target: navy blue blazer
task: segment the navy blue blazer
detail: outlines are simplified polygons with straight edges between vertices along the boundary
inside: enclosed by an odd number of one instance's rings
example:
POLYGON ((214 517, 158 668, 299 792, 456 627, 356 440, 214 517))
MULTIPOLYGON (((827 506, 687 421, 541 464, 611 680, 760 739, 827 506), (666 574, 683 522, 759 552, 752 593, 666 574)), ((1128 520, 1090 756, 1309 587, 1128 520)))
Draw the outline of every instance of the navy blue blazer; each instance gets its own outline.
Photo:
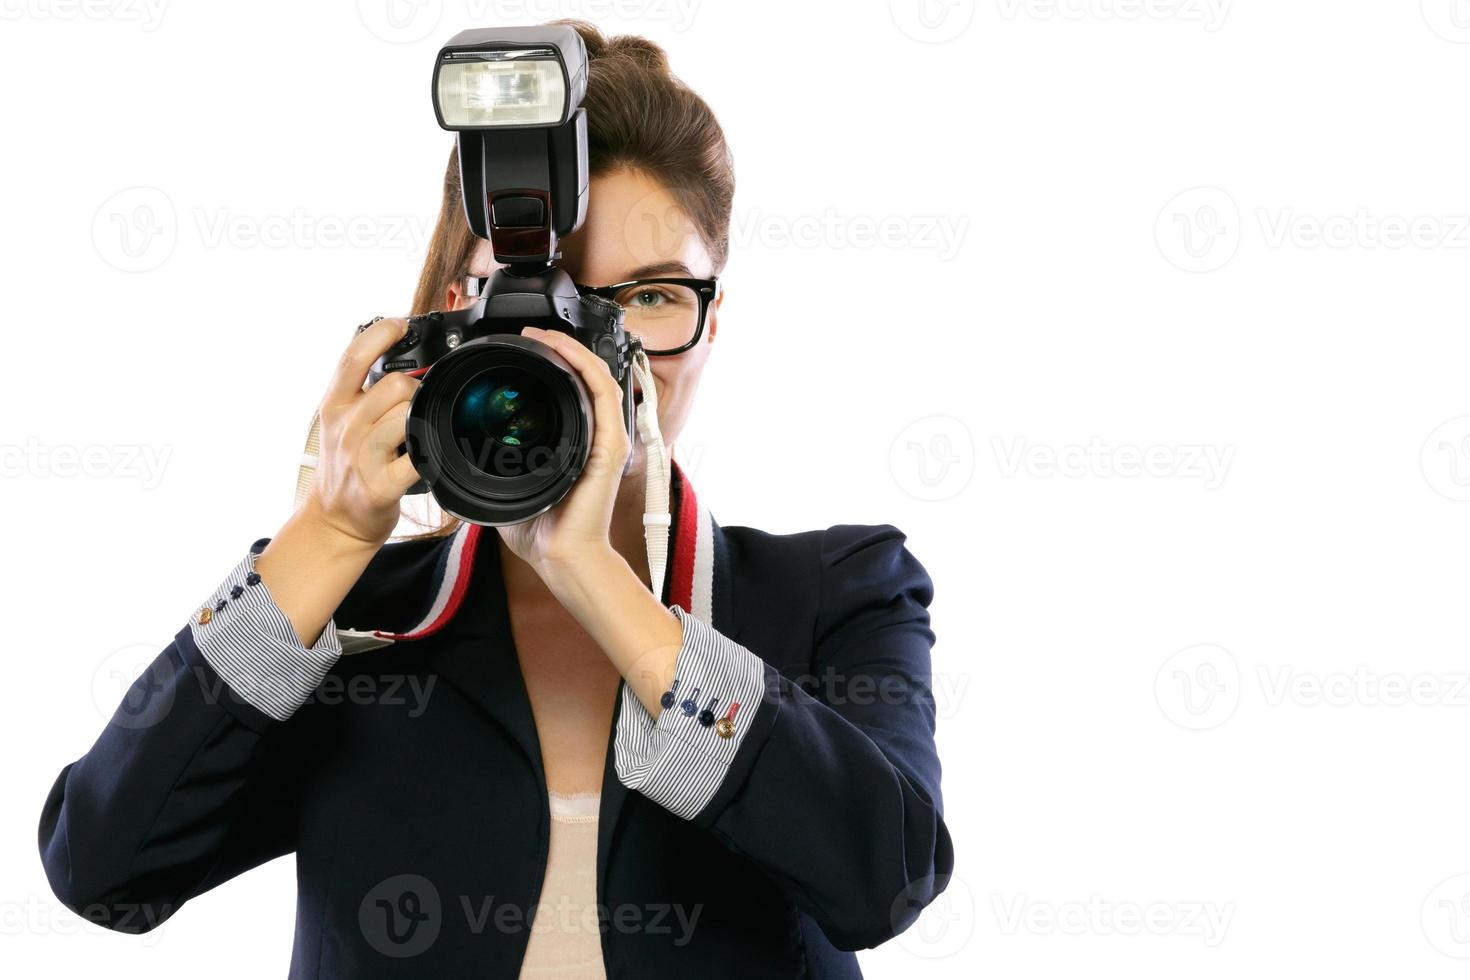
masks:
MULTIPOLYGON (((58 899, 90 920, 121 932, 145 932, 206 891, 265 861, 294 852, 299 886, 291 978, 517 977, 543 878, 549 830, 548 800, 535 724, 512 640, 496 533, 477 552, 458 613, 430 636, 338 659, 314 700, 279 722, 233 694, 185 627, 140 678, 88 754, 62 769, 43 808, 39 838, 46 873, 58 899)), ((784 535, 712 523, 715 623, 764 662, 765 699, 714 796, 691 818, 680 817, 618 779, 610 738, 602 788, 596 875, 605 969, 609 977, 857 978, 855 950, 878 945, 906 928, 947 884, 954 858, 942 811, 930 678, 930 579, 895 527, 850 525, 784 535)), ((422 621, 449 538, 390 542, 380 550, 333 619, 393 632, 422 621)))

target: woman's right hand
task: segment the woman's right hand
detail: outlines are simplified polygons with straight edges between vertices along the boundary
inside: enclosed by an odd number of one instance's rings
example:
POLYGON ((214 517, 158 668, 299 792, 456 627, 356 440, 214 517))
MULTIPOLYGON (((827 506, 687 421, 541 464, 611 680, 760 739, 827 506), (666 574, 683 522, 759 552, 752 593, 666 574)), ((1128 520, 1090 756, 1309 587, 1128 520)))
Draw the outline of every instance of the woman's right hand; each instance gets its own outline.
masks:
POLYGON ((397 455, 405 434, 408 402, 420 382, 399 372, 387 375, 365 392, 362 388, 371 365, 406 333, 406 318, 384 318, 359 331, 344 352, 318 410, 320 425, 318 458, 312 484, 304 500, 253 563, 275 603, 290 622, 303 647, 315 646, 335 611, 397 525, 400 498, 419 476, 407 455, 397 455))
POLYGON ((302 508, 327 529, 375 550, 385 542, 398 523, 401 496, 420 478, 409 456, 397 453, 404 440, 409 402, 420 381, 403 373, 388 373, 366 391, 362 390, 371 365, 408 332, 406 318, 382 318, 359 331, 344 351, 318 411, 320 421, 319 454, 312 483, 302 508))

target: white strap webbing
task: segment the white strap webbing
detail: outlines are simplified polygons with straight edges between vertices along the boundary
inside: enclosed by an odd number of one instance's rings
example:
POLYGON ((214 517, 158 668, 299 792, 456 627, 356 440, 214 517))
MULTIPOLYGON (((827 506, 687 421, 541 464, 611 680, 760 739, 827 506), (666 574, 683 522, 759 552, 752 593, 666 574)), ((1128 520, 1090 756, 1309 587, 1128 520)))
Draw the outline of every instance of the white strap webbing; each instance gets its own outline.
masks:
POLYGON ((670 459, 658 425, 656 389, 652 372, 646 354, 641 347, 635 348, 632 365, 635 379, 641 389, 642 399, 636 411, 637 432, 645 448, 645 494, 644 533, 652 591, 655 597, 662 598, 670 530, 670 459))

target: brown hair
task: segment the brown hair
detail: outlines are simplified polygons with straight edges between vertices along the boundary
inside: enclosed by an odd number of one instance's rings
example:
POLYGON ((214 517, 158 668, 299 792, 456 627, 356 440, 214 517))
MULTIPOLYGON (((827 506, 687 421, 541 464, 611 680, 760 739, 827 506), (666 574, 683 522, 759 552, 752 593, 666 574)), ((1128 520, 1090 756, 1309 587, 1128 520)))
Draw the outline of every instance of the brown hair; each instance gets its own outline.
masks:
MULTIPOLYGON (((734 188, 733 159, 720 126, 709 105, 671 72, 663 48, 636 34, 605 37, 597 27, 584 21, 565 19, 553 22, 573 27, 582 37, 588 56, 588 84, 582 104, 587 111, 589 171, 594 176, 625 168, 640 171, 665 186, 701 236, 719 273, 728 258, 730 220, 734 188)), ((468 276, 470 259, 479 240, 470 232, 463 212, 457 151, 452 149, 444 175, 440 212, 415 292, 411 312, 416 315, 438 308, 450 286, 468 276)), ((460 522, 446 514, 443 524, 409 539, 451 534, 460 522)))

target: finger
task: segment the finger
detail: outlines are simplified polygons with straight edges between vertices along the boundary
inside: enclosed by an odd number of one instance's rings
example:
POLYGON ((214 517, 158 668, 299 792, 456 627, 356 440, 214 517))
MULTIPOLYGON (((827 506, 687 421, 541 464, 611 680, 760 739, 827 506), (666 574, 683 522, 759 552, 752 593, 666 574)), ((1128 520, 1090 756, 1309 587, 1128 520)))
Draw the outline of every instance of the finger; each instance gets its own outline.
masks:
POLYGON ((527 335, 551 346, 578 371, 592 396, 594 413, 594 427, 589 466, 603 462, 620 470, 631 447, 623 411, 623 396, 621 387, 612 376, 607 364, 574 338, 555 331, 542 331, 537 328, 526 328, 537 333, 527 335))
POLYGON ((577 370, 582 379, 594 393, 608 391, 621 392, 618 383, 613 377, 608 365, 588 348, 571 336, 557 331, 550 331, 534 327, 525 327, 522 334, 552 347, 577 370))
POLYGON ((407 403, 399 403, 393 406, 366 431, 361 448, 361 458, 366 465, 382 466, 397 458, 399 448, 405 441, 408 407, 407 403))
POLYGON ((419 378, 412 377, 404 373, 395 372, 385 375, 362 395, 354 408, 354 417, 349 424, 359 424, 368 429, 398 404, 407 404, 421 383, 419 378))
POLYGON ((396 458, 387 468, 387 474, 390 484, 394 488, 396 496, 400 497, 422 477, 409 455, 405 454, 396 458))
POLYGON ((361 393, 368 371, 377 359, 407 333, 407 318, 393 317, 381 319, 360 330, 352 339, 342 354, 329 384, 324 404, 336 406, 348 403, 361 393))
POLYGON ((403 406, 390 410, 367 435, 358 448, 358 467, 365 485, 374 498, 386 501, 399 498, 418 478, 417 471, 407 453, 400 455, 399 450, 404 438, 407 407, 403 406))

